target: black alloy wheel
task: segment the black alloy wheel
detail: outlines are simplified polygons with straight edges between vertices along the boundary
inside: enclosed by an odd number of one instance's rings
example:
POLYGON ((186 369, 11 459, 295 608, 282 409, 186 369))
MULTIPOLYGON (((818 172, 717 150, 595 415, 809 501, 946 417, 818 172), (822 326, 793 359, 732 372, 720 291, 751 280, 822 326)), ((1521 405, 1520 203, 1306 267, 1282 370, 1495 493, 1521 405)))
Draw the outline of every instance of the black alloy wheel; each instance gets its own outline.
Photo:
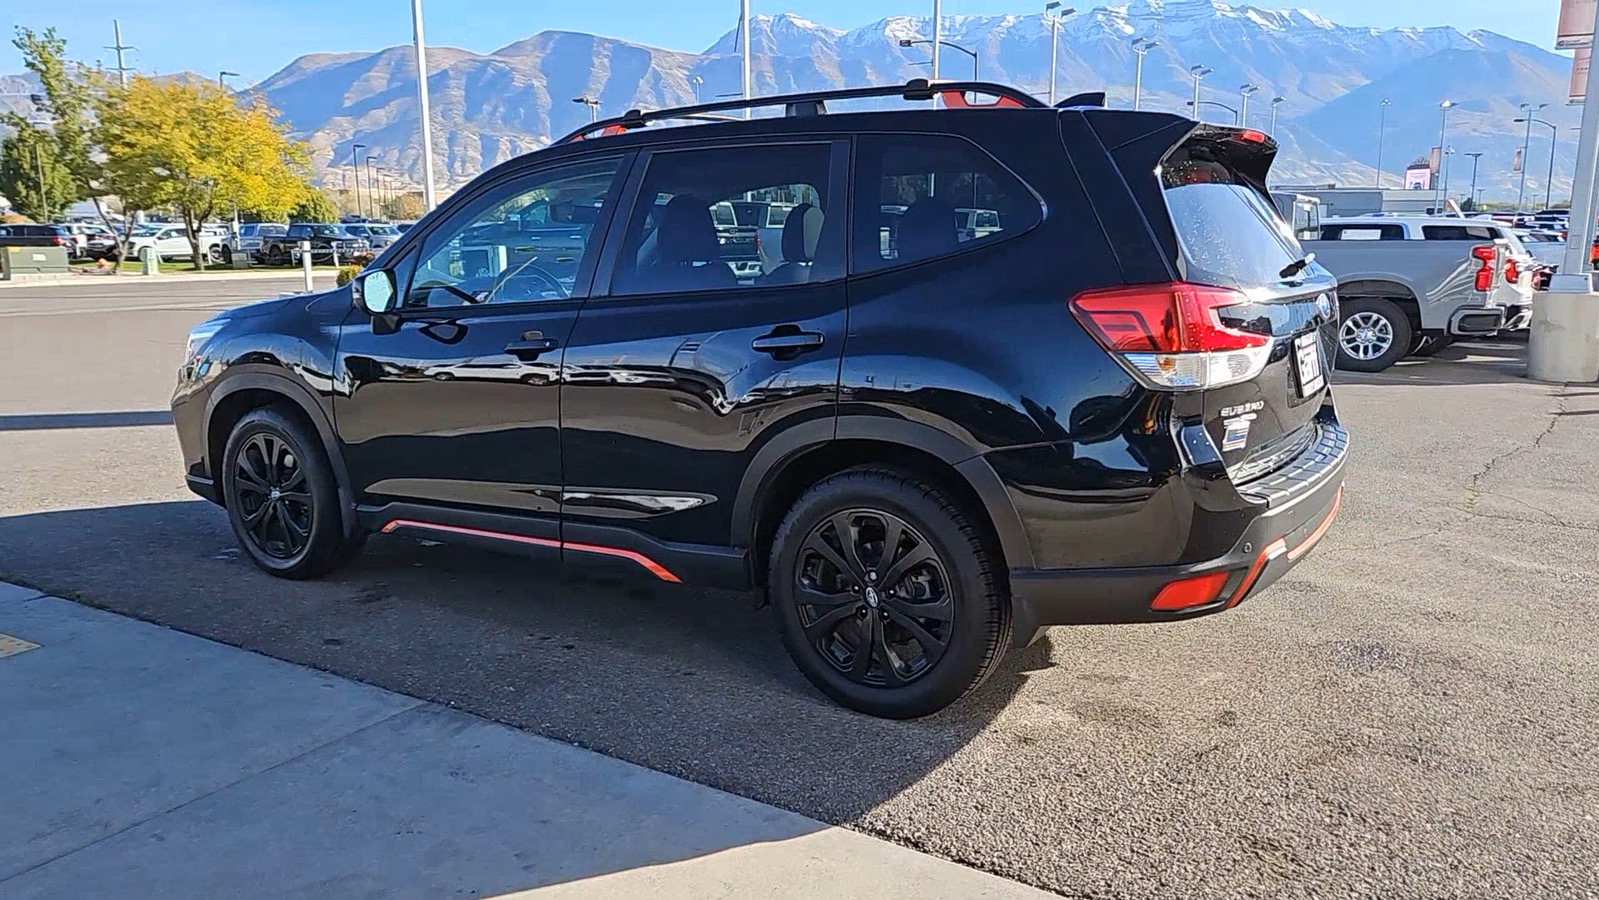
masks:
POLYGON ((767 591, 785 649, 805 677, 822 692, 845 707, 876 716, 903 719, 933 714, 978 688, 994 670, 1011 642, 1011 605, 1005 586, 1003 557, 974 522, 973 512, 933 481, 883 466, 864 466, 833 474, 812 485, 796 500, 774 532, 766 566, 767 591))
POLYGON ((956 600, 942 560, 929 542, 900 517, 875 509, 852 509, 835 514, 812 529, 797 558, 795 591, 806 638, 821 657, 852 682, 878 687, 901 687, 929 673, 949 647, 956 600))
POLYGON ((249 437, 236 457, 234 469, 234 495, 240 506, 239 514, 255 546, 273 559, 290 560, 304 553, 308 546, 314 510, 314 500, 308 489, 305 473, 298 458, 285 441, 270 433, 258 432, 249 437))
POLYGON ((354 519, 343 514, 337 480, 325 450, 316 433, 303 418, 269 406, 246 413, 233 427, 217 471, 229 519, 241 547, 258 567, 278 577, 301 579, 322 576, 352 558, 364 545, 365 534, 355 528, 354 519))

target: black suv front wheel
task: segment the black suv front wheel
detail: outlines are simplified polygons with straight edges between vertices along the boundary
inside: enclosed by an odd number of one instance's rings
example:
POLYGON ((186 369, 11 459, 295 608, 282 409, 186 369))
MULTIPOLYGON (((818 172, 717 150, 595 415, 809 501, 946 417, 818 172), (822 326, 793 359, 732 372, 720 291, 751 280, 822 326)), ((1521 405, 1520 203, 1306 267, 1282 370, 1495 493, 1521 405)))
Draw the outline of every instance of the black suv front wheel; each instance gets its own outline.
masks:
POLYGON ((246 414, 234 425, 224 452, 220 476, 229 519, 239 543, 256 565, 273 576, 294 579, 314 578, 330 572, 358 552, 364 542, 361 535, 352 537, 345 535, 336 480, 321 444, 307 426, 275 409, 266 407, 246 414))
POLYGON ((776 532, 770 558, 769 591, 785 647, 804 675, 822 692, 851 709, 886 718, 912 718, 934 713, 979 687, 1001 658, 1009 625, 1009 609, 994 559, 975 527, 955 502, 936 487, 904 473, 877 467, 840 472, 814 485, 797 501, 776 532))

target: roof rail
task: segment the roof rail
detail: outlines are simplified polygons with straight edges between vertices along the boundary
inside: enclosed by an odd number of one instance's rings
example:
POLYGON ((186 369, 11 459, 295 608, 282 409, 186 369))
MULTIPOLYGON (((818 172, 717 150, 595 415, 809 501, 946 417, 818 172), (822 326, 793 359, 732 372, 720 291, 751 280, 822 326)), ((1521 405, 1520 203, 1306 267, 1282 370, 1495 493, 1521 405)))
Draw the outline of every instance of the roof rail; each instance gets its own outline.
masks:
POLYGON ((733 118, 713 114, 769 106, 784 106, 786 116, 812 116, 826 114, 826 101, 898 96, 908 101, 929 101, 940 97, 950 108, 1047 108, 1047 104, 1018 89, 996 83, 976 81, 933 81, 918 77, 902 85, 892 85, 756 97, 689 106, 647 111, 632 109, 619 116, 598 121, 575 130, 554 143, 562 144, 585 139, 591 136, 608 136, 643 127, 654 121, 680 119, 720 121, 733 118), (967 94, 996 98, 992 103, 974 103, 966 100, 967 94))

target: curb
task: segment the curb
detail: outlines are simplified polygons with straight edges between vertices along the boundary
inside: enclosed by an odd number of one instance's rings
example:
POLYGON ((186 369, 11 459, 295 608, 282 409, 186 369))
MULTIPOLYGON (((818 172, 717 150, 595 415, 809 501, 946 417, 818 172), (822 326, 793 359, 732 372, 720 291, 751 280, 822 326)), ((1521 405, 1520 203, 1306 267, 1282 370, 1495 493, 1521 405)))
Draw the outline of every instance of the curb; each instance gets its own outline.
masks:
MULTIPOLYGON (((122 273, 117 275, 79 274, 64 276, 46 276, 36 279, 0 280, 0 290, 48 287, 83 286, 99 283, 159 284, 166 283, 203 283, 231 281, 298 279, 302 277, 301 269, 296 268, 273 271, 240 270, 215 274, 187 274, 167 273, 151 276, 146 276, 132 273, 122 273)), ((338 273, 334 270, 317 270, 313 272, 313 280, 334 279, 338 273)))

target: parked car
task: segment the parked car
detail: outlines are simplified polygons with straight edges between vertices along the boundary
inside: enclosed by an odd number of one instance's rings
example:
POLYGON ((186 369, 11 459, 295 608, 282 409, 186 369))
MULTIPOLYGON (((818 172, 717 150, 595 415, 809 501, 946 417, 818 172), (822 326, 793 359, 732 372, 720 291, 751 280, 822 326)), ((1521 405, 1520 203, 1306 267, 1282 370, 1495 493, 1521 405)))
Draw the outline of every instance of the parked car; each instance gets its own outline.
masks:
POLYGON ((370 532, 471 542, 570 564, 617 564, 659 582, 762 590, 795 665, 825 694, 855 709, 892 718, 930 714, 977 688, 1006 652, 1056 623, 1176 622, 1250 603, 1326 534, 1339 505, 1348 444, 1330 390, 1327 357, 1337 338, 1336 280, 1285 230, 1262 187, 1278 149, 1264 134, 1153 112, 1048 106, 1016 88, 961 85, 1005 103, 980 115, 928 106, 942 92, 923 79, 902 86, 755 99, 789 115, 705 121, 739 101, 695 108, 684 127, 650 127, 685 114, 663 109, 600 122, 481 174, 340 289, 229 309, 192 330, 172 408, 191 489, 224 507, 245 555, 266 572, 286 578, 316 578, 350 560, 370 532), (786 214, 779 267, 748 274, 724 261, 713 210, 743 197, 814 196, 786 214), (552 253, 523 240, 511 217, 539 198, 597 212, 578 244, 552 253), (825 115, 827 100, 872 95, 914 101, 911 109, 825 115), (959 210, 977 191, 1002 228, 963 240, 959 210), (880 242, 884 206, 901 205, 891 247, 880 242))
POLYGON ((384 222, 361 222, 343 224, 344 231, 353 237, 365 239, 369 244, 371 250, 379 252, 397 241, 401 235, 400 231, 395 225, 384 222))
POLYGON ((280 223, 242 223, 239 227, 237 233, 229 236, 225 244, 224 261, 230 263, 235 254, 245 254, 252 260, 258 262, 264 261, 260 255, 264 239, 273 236, 283 236, 287 231, 288 225, 280 223))
POLYGON ((65 226, 47 224, 17 223, 15 224, 0 224, 0 246, 25 247, 59 246, 68 248, 70 255, 72 244, 72 238, 65 226))
POLYGON ((1383 371, 1407 355, 1428 355, 1448 345, 1457 337, 1484 336, 1527 326, 1538 266, 1507 227, 1495 222, 1449 217, 1362 217, 1323 218, 1319 240, 1306 242, 1303 246, 1338 277, 1341 312, 1337 361, 1339 368, 1364 372, 1383 371))
POLYGON ((108 243, 113 243, 109 230, 103 224, 74 222, 60 226, 66 229, 72 246, 71 256, 75 259, 94 258, 91 245, 103 247, 108 243))
MULTIPOLYGON (((124 245, 125 259, 138 259, 142 249, 147 246, 154 247, 161 261, 185 260, 192 259, 193 249, 188 238, 186 227, 180 224, 155 224, 134 227, 124 245)), ((202 228, 199 234, 201 248, 210 262, 222 262, 223 235, 215 230, 202 228)))
POLYGON ((347 233, 341 225, 329 223, 291 223, 282 235, 263 236, 260 254, 268 265, 300 265, 300 241, 309 241, 313 263, 331 263, 347 261, 352 255, 370 250, 369 241, 347 233))

